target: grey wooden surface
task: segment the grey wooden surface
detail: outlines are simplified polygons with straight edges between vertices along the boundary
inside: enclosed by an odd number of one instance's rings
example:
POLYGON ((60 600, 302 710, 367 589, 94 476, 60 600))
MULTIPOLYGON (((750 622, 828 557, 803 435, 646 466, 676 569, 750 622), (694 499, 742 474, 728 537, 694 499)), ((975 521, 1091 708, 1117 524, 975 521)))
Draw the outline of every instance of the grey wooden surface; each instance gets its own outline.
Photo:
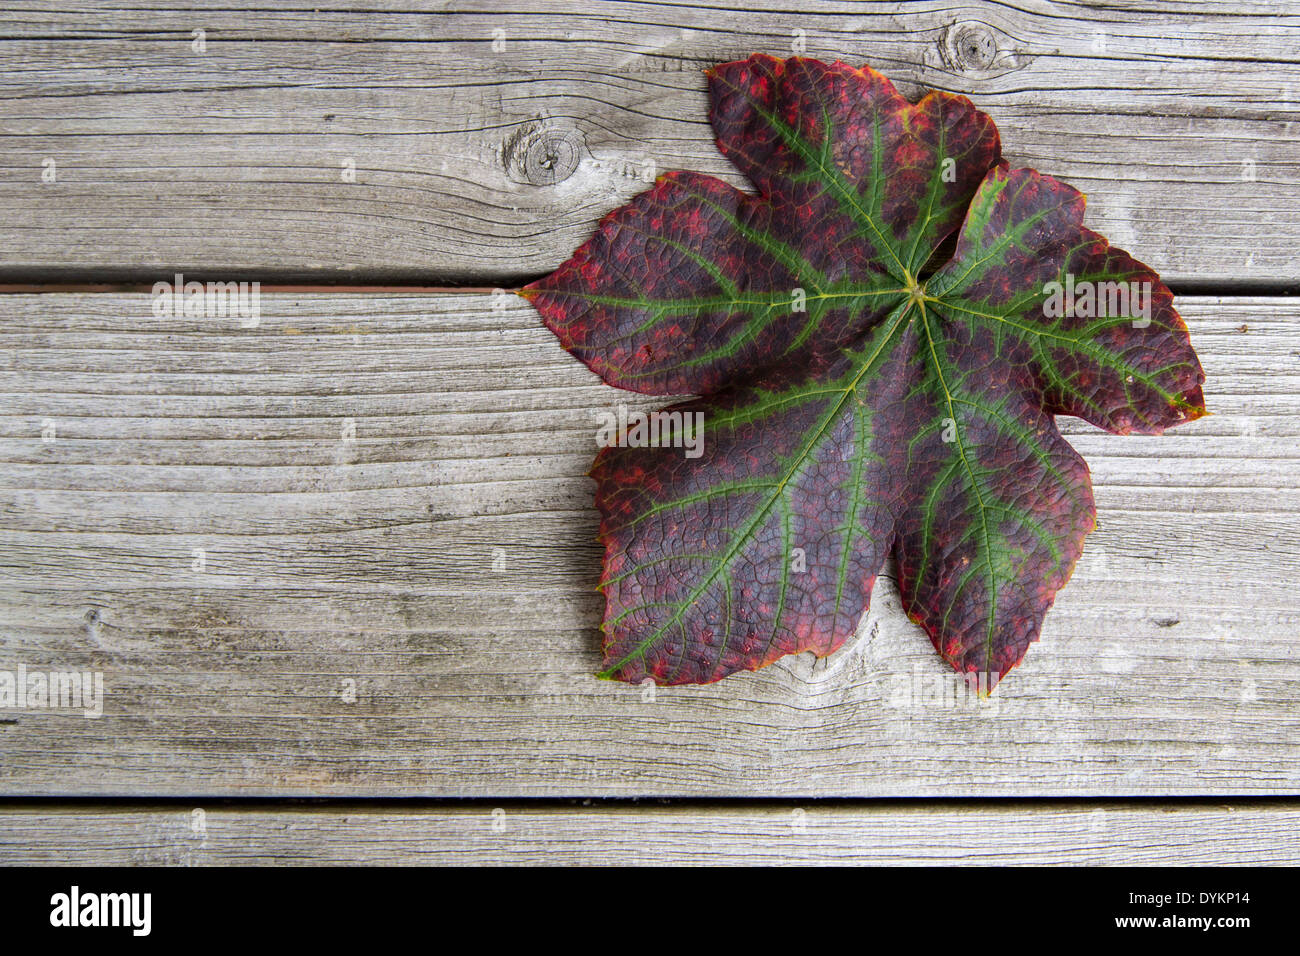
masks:
POLYGON ((1101 524, 1029 656, 986 703, 957 698, 957 685, 883 580, 857 640, 824 662, 805 655, 709 686, 651 689, 598 680, 599 561, 589 468, 599 410, 656 403, 608 388, 558 347, 521 299, 482 295, 266 294, 256 330, 229 319, 155 319, 146 293, 1 296, 0 537, 5 652, 33 667, 102 669, 107 687, 104 717, 14 711, 1 727, 0 792, 11 795, 858 796, 1284 794, 1300 785, 1300 636, 1295 596, 1300 565, 1300 328, 1293 300, 1186 298, 1181 303, 1207 372, 1209 417, 1158 438, 1109 436, 1077 421, 1063 426, 1092 467, 1101 524))
POLYGON ((1300 29, 1300 5, 1293 2, 923 3, 761 2, 720 6, 613 2, 399 2, 331 5, 299 0, 252 9, 244 2, 120 4, 113 0, 26 4, 0 15, 0 127, 5 136, 0 221, 17 225, 5 236, 4 270, 22 278, 66 272, 144 277, 173 268, 259 275, 310 275, 505 284, 548 272, 585 239, 600 216, 645 187, 656 171, 684 167, 744 183, 713 147, 701 70, 758 51, 872 63, 912 95, 933 87, 968 94, 998 122, 1009 159, 1064 178, 1090 195, 1093 226, 1175 281, 1259 286, 1300 278, 1300 29), (41 181, 45 161, 54 161, 58 182, 41 181), (195 50, 194 30, 204 30, 203 53, 195 50))
POLYGON ((41 802, 0 808, 0 862, 428 861, 618 861, 644 833, 647 861, 766 860, 1089 862, 1296 862, 1292 803, 1238 803, 1231 809, 1115 803, 1131 796, 1293 797, 1300 786, 1300 423, 1300 326, 1292 293, 1300 283, 1300 3, 754 3, 735 10, 661 3, 283 3, 254 11, 239 3, 115 3, 0 5, 0 281, 37 285, 44 294, 0 294, 0 668, 97 669, 106 679, 103 717, 36 709, 0 711, 0 795, 41 802), (563 352, 522 302, 491 293, 550 270, 655 172, 688 167, 745 185, 714 150, 700 69, 759 49, 782 56, 802 45, 808 56, 872 63, 913 95, 930 86, 969 94, 999 122, 1008 158, 1063 177, 1089 193, 1089 224, 1165 273, 1179 296, 1205 367, 1211 416, 1159 439, 1109 437, 1075 421, 1064 428, 1092 466, 1101 524, 1027 660, 987 702, 968 701, 903 614, 887 573, 857 639, 826 662, 799 656, 713 686, 654 690, 596 680, 599 554, 588 478, 596 410, 656 403, 606 388, 563 352), (155 282, 179 270, 209 278, 347 282, 351 289, 264 294, 261 324, 153 318, 145 293, 58 291, 58 281, 155 282), (437 796, 488 801, 442 809, 213 807, 205 839, 184 831, 189 810, 146 803, 164 795, 198 807, 213 798, 437 796), (746 806, 552 805, 507 810, 509 840, 490 828, 495 800, 573 796, 748 798, 746 806), (1108 799, 1079 804, 874 804, 863 797, 1108 799), (398 294, 373 284, 469 284, 480 292, 398 294), (993 850, 952 836, 969 827, 1019 834, 993 850), (139 805, 59 804, 67 795, 137 798, 139 805), (806 835, 773 798, 807 800, 806 835), (828 812, 811 797, 853 798, 828 812))
POLYGON ((193 804, 127 808, 0 808, 0 858, 16 864, 259 865, 322 865, 601 864, 605 865, 822 863, 892 865, 1206 865, 1224 861, 1253 865, 1294 865, 1300 858, 1300 810, 1288 804, 1151 807, 1114 804, 875 806, 709 806, 663 807, 652 804, 537 807, 515 805, 394 809, 359 806, 231 809, 193 804))

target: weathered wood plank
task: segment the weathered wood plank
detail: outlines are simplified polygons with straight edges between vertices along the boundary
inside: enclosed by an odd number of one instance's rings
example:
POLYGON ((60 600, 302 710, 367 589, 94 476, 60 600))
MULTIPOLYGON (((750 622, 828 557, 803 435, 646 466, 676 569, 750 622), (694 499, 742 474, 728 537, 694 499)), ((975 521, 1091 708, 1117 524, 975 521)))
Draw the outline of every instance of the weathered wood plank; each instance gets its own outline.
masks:
POLYGON ((609 389, 563 352, 519 299, 490 296, 263 294, 260 325, 242 330, 233 319, 154 319, 147 294, 0 295, 0 668, 101 670, 106 685, 103 717, 40 709, 0 711, 0 794, 588 796, 797 796, 1275 794, 1300 790, 1300 367, 1300 328, 1293 299, 1181 300, 1207 372, 1211 416, 1161 438, 1111 437, 1075 421, 1064 426, 1093 469, 1101 525, 1026 661, 987 702, 965 699, 884 578, 858 638, 825 662, 804 655, 706 687, 650 689, 596 680, 599 561, 589 478, 597 410, 656 402, 609 389))
POLYGON ((1009 159, 1067 179, 1091 195, 1090 223, 1177 282, 1293 283, 1300 275, 1300 57, 1300 5, 1294 2, 1188 3, 857 3, 820 2, 687 6, 668 3, 484 2, 448 8, 440 1, 365 4, 365 10, 319 10, 307 0, 251 11, 245 3, 142 3, 128 10, 108 0, 25 4, 0 11, 0 220, 7 224, 0 279, 94 275, 152 277, 176 268, 206 272, 508 283, 551 270, 585 239, 599 217, 641 189, 657 170, 692 168, 745 185, 715 149, 707 122, 702 66, 759 51, 873 63, 912 95, 930 87, 968 93, 999 122, 1009 159), (57 181, 41 180, 51 161, 57 181))
POLYGON ((1300 809, 1289 805, 1176 806, 1164 808, 1118 804, 1001 805, 741 807, 614 805, 562 808, 518 806, 398 810, 356 806, 345 808, 207 808, 195 806, 0 808, 0 863, 7 865, 569 865, 744 864, 999 865, 1295 865, 1300 862, 1300 809))

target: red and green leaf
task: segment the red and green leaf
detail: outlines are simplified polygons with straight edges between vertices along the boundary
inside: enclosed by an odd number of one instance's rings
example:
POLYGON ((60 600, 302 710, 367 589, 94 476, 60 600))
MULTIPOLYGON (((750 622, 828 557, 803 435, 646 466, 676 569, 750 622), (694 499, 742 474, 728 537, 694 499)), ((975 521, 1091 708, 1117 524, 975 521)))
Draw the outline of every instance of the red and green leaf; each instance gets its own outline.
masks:
POLYGON ((703 414, 705 437, 698 459, 671 447, 604 447, 592 469, 605 549, 604 677, 672 683, 706 682, 804 650, 828 655, 855 632, 886 556, 895 554, 905 606, 952 667, 996 681, 1023 658, 1058 590, 1069 577, 1095 519, 1087 466, 1056 430, 1055 414, 1074 414, 1116 433, 1154 433, 1204 414, 1201 370, 1168 290, 1151 270, 1082 226, 1083 196, 1049 177, 1002 164, 997 129, 966 98, 934 92, 912 106, 875 70, 758 56, 710 70, 711 118, 720 149, 758 188, 751 196, 707 176, 674 172, 602 222, 594 237, 552 275, 523 289, 563 345, 611 385, 652 394, 704 396, 669 410, 703 414), (1053 309, 1048 302, 1051 282, 1149 290, 1149 312, 1094 315, 1087 309, 1053 309), (955 253, 926 279, 924 269, 956 232, 955 253))

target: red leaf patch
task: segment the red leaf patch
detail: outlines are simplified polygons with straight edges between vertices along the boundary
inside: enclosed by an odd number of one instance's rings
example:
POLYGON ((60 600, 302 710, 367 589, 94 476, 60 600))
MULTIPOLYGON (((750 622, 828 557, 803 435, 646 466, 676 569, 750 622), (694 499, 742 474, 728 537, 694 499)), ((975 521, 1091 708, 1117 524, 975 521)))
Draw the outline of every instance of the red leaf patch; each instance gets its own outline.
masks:
POLYGON ((705 396, 667 409, 656 447, 633 441, 600 450, 593 468, 605 555, 604 677, 671 684, 712 681, 802 650, 828 655, 855 632, 887 554, 895 554, 904 604, 947 662, 991 686, 1022 659, 1096 522, 1088 468, 1057 431, 1055 414, 1076 415, 1112 432, 1153 434, 1205 414, 1201 369, 1168 289, 1154 272, 1082 225, 1084 196, 1048 176, 1002 163, 997 129, 964 97, 935 92, 910 105, 884 76, 868 68, 757 55, 710 70, 711 120, 720 149, 758 189, 752 196, 707 176, 676 171, 604 219, 595 235, 553 274, 522 289, 566 348, 611 385, 652 394, 705 396), (955 252, 935 270, 932 258, 955 232, 955 252))

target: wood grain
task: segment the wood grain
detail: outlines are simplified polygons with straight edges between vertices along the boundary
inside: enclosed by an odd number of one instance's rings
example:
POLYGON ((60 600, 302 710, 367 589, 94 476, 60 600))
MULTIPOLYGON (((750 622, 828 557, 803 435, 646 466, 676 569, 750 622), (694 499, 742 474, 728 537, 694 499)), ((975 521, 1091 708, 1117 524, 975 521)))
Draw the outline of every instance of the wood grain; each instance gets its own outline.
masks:
POLYGON ((263 294, 260 325, 244 330, 232 319, 155 319, 148 294, 0 295, 0 668, 101 670, 107 686, 103 717, 34 709, 0 711, 0 793, 11 795, 647 796, 1059 796, 1295 793, 1300 785, 1300 468, 1300 328, 1293 299, 1180 299, 1207 372, 1210 416, 1161 438, 1113 437, 1074 421, 1064 427, 1092 467, 1101 524, 1047 622, 1042 640, 988 702, 967 699, 899 607, 893 580, 882 579, 858 638, 824 662, 803 655, 711 686, 655 689, 596 680, 599 565, 589 468, 598 410, 656 403, 607 388, 561 350, 527 305, 508 295, 263 294))
POLYGON ((745 184, 716 151, 707 125, 702 67, 758 51, 871 63, 895 79, 908 96, 933 87, 968 94, 997 120, 1010 160, 1062 177, 1091 195, 1090 224, 1176 282, 1276 289, 1300 279, 1300 57, 1300 2, 999 3, 940 0, 915 4, 818 2, 688 6, 672 3, 378 1, 352 11, 296 0, 253 11, 243 2, 121 4, 87 0, 74 8, 51 2, 0 7, 0 221, 7 224, 0 279, 156 278, 177 269, 208 274, 507 285, 551 270, 588 236, 597 220, 667 169, 687 168, 745 184), (56 181, 41 180, 51 161, 56 181))
POLYGON ((1300 861, 1300 808, 1275 804, 1153 807, 1109 803, 898 806, 809 805, 805 807, 604 805, 544 808, 515 805, 394 809, 359 806, 323 809, 310 807, 206 808, 200 801, 191 806, 0 808, 0 859, 9 865, 578 865, 739 864, 1004 865, 1205 865, 1209 864, 1294 865, 1300 861))

